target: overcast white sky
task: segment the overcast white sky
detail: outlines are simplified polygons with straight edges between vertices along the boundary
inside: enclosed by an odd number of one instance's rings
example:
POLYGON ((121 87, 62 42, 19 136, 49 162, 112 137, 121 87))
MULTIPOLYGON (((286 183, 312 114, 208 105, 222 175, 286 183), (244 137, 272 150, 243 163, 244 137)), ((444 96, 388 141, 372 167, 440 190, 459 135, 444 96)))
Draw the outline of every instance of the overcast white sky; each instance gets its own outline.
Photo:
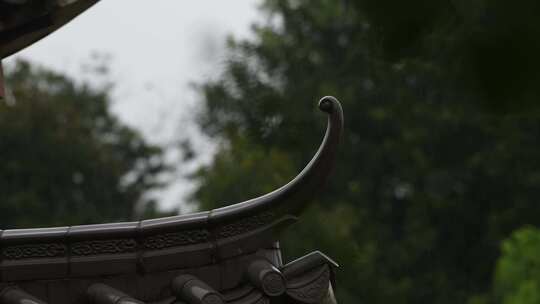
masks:
MULTIPOLYGON (((5 61, 8 66, 17 58, 24 58, 65 73, 83 81, 86 77, 82 67, 85 63, 89 63, 93 53, 110 54, 110 67, 111 77, 115 84, 113 109, 123 121, 137 128, 151 141, 162 144, 182 137, 193 136, 193 129, 190 119, 190 113, 196 105, 196 96, 188 84, 211 78, 219 72, 224 63, 224 45, 227 35, 238 37, 249 37, 251 24, 261 18, 257 8, 261 0, 232 0, 228 1, 210 0, 181 1, 176 0, 102 0, 88 11, 55 33, 5 61)), ((178 207, 189 188, 185 181, 178 179, 173 186, 158 194, 164 208, 178 207)), ((211 146, 200 142, 200 149, 210 150, 211 146)))

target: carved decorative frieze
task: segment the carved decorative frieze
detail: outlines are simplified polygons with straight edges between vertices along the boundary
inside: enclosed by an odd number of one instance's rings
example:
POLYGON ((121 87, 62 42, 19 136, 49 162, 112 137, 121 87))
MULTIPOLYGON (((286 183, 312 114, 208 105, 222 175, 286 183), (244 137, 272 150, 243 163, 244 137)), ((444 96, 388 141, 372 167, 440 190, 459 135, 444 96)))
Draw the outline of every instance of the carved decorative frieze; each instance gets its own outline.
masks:
POLYGON ((229 224, 220 227, 217 233, 217 238, 226 238, 236 236, 256 229, 271 223, 275 216, 275 212, 267 211, 250 217, 244 218, 236 222, 229 224))
POLYGON ((32 244, 11 246, 5 247, 2 251, 2 255, 3 259, 15 260, 37 258, 49 258, 66 256, 67 250, 67 246, 63 244, 55 243, 45 243, 43 244, 32 244))
POLYGON ((81 242, 73 243, 71 246, 71 254, 74 256, 84 256, 106 254, 116 254, 136 252, 137 248, 137 242, 133 239, 116 239, 114 240, 97 240, 81 242))
POLYGON ((143 248, 148 249, 155 250, 168 248, 177 246, 188 245, 206 242, 209 240, 209 232, 203 228, 198 230, 192 230, 160 234, 153 236, 148 237, 143 240, 143 248))

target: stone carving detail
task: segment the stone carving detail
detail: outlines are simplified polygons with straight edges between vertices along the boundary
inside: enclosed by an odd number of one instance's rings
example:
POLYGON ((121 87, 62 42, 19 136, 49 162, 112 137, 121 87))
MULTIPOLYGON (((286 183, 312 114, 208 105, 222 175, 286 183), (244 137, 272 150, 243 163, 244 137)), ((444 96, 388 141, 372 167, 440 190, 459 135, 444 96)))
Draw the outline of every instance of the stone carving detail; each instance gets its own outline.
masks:
POLYGON ((218 238, 226 238, 235 236, 246 232, 251 231, 268 224, 273 220, 275 215, 274 212, 267 211, 247 218, 245 218, 233 223, 225 225, 219 228, 217 235, 218 238))
POLYGON ((49 244, 33 244, 25 245, 11 246, 7 247, 2 250, 2 254, 3 258, 8 259, 15 260, 35 258, 49 258, 66 256, 67 248, 64 244, 52 243, 49 244))
POLYGON ((284 280, 282 276, 276 273, 270 273, 264 277, 262 284, 267 292, 272 295, 280 294, 283 293, 286 287, 284 284, 284 280))
POLYGON ((304 303, 318 303, 326 296, 330 282, 330 271, 328 267, 329 266, 325 266, 326 269, 314 280, 303 286, 296 288, 291 288, 287 290, 287 294, 293 298, 304 303))
POLYGON ((77 256, 83 256, 105 254, 110 254, 129 253, 137 251, 137 242, 133 239, 116 239, 114 240, 97 240, 91 241, 79 242, 72 244, 71 249, 72 255, 77 256))
POLYGON ((212 294, 205 297, 204 298, 202 302, 204 303, 202 304, 223 304, 224 302, 219 296, 215 294, 212 294))
POLYGON ((146 249, 154 249, 152 250, 163 249, 178 246, 194 244, 201 243, 208 241, 209 237, 209 231, 201 229, 199 230, 193 230, 169 233, 152 236, 145 238, 143 242, 143 247, 146 249))

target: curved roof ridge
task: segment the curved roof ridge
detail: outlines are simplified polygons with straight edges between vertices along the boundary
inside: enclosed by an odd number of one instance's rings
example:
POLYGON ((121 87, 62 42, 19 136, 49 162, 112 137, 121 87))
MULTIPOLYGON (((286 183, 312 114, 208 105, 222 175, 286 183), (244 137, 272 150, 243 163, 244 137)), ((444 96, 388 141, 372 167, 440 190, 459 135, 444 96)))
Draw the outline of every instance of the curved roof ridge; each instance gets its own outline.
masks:
POLYGON ((279 233, 283 227, 295 221, 302 211, 321 188, 332 168, 343 126, 343 115, 340 103, 334 97, 323 97, 319 103, 319 108, 328 114, 328 124, 324 138, 316 154, 308 164, 292 181, 266 195, 233 205, 208 211, 142 221, 34 229, 20 229, 0 231, 0 280, 23 280, 28 278, 102 275, 124 273, 165 271, 169 269, 207 265, 270 246, 278 240, 279 233))

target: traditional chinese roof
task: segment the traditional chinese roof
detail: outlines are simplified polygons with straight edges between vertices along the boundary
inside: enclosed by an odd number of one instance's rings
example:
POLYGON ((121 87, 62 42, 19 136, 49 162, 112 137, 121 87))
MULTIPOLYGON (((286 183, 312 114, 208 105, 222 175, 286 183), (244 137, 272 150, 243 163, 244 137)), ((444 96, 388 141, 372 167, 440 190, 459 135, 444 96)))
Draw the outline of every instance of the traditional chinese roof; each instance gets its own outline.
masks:
POLYGON ((26 47, 56 30, 83 12, 99 0, 0 0, 0 59, 4 58, 26 47))
POLYGON ((343 126, 342 107, 334 97, 324 97, 319 103, 319 109, 328 114, 328 123, 325 136, 316 154, 304 169, 289 183, 266 195, 226 207, 199 213, 134 222, 96 225, 0 231, 0 303, 82 303, 114 304, 119 303, 281 303, 286 296, 286 303, 319 303, 323 297, 328 296, 328 289, 336 264, 322 254, 317 252, 283 266, 278 242, 284 228, 298 219, 304 209, 322 187, 332 167, 343 126))

